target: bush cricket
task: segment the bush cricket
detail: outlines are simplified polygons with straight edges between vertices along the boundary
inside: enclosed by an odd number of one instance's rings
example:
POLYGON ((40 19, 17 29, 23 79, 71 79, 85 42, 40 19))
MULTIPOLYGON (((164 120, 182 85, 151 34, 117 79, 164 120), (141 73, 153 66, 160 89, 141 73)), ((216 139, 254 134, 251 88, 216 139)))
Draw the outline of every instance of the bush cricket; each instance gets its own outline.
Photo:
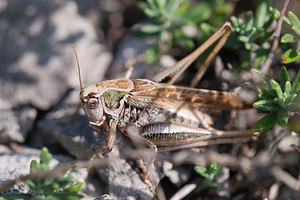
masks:
MULTIPOLYGON (((81 105, 88 119, 90 126, 96 128, 102 125, 108 127, 109 133, 106 153, 112 150, 117 129, 126 135, 131 139, 138 142, 144 143, 151 147, 155 152, 162 151, 176 150, 185 148, 205 146, 215 144, 239 142, 247 140, 257 135, 248 130, 242 131, 238 130, 232 131, 217 130, 212 127, 212 120, 205 110, 214 109, 228 110, 235 109, 243 109, 248 107, 237 95, 231 92, 226 92, 192 88, 172 85, 176 80, 191 64, 197 57, 211 45, 217 41, 219 41, 200 69, 191 84, 194 85, 198 82, 215 55, 221 48, 224 44, 231 31, 231 25, 228 21, 204 43, 190 54, 172 66, 156 75, 153 80, 143 79, 130 79, 129 75, 125 78, 121 79, 109 80, 96 83, 83 87, 80 74, 80 68, 77 55, 74 48, 79 74, 81 105), (166 84, 161 82, 167 79, 166 84)), ((148 183, 149 188, 152 186, 148 183)))

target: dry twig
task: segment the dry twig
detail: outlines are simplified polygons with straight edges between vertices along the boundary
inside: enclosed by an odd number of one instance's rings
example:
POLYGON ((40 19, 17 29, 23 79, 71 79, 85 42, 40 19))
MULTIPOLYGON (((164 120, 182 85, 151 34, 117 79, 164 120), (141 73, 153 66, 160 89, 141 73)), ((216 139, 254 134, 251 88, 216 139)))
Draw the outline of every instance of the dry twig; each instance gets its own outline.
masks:
POLYGON ((291 189, 296 191, 300 191, 300 181, 296 179, 288 173, 280 168, 281 167, 275 166, 270 169, 271 173, 277 180, 282 182, 286 185, 291 189))
POLYGON ((273 38, 273 41, 270 53, 269 53, 267 58, 263 65, 262 64, 261 72, 261 76, 264 76, 268 71, 271 65, 275 55, 275 52, 278 46, 279 42, 279 38, 281 30, 283 19, 284 16, 288 5, 289 4, 289 0, 285 0, 283 7, 280 13, 280 15, 276 28, 273 38))

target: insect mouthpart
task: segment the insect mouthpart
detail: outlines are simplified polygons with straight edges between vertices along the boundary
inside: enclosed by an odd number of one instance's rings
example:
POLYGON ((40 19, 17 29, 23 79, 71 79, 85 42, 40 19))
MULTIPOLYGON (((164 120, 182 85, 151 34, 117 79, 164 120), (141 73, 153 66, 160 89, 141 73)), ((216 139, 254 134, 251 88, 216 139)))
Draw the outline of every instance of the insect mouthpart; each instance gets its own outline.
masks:
POLYGON ((96 109, 99 105, 99 98, 97 97, 92 97, 88 99, 87 102, 89 108, 92 109, 96 109))
POLYGON ((89 95, 86 97, 82 98, 81 103, 82 103, 82 107, 84 111, 88 118, 89 123, 92 125, 100 126, 103 122, 104 120, 103 111, 102 102, 99 97, 100 96, 93 95, 89 95))

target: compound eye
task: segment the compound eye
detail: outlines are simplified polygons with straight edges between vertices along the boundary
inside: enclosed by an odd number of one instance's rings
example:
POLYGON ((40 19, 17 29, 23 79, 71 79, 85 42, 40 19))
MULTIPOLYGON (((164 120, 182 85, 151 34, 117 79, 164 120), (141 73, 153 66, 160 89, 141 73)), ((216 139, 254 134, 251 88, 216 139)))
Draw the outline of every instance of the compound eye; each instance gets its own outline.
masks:
POLYGON ((98 107, 99 103, 99 102, 98 98, 92 97, 93 98, 89 98, 88 103, 88 107, 91 109, 96 109, 98 107))

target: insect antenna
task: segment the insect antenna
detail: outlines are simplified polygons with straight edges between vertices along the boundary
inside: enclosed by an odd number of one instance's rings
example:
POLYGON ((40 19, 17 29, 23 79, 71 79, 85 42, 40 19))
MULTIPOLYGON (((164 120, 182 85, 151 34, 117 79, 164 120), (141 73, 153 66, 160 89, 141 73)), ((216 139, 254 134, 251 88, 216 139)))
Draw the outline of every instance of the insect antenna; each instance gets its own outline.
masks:
POLYGON ((74 46, 72 47, 75 55, 77 65, 79 78, 80 87, 80 91, 82 91, 83 88, 82 87, 81 74, 80 70, 80 66, 78 56, 74 46))

